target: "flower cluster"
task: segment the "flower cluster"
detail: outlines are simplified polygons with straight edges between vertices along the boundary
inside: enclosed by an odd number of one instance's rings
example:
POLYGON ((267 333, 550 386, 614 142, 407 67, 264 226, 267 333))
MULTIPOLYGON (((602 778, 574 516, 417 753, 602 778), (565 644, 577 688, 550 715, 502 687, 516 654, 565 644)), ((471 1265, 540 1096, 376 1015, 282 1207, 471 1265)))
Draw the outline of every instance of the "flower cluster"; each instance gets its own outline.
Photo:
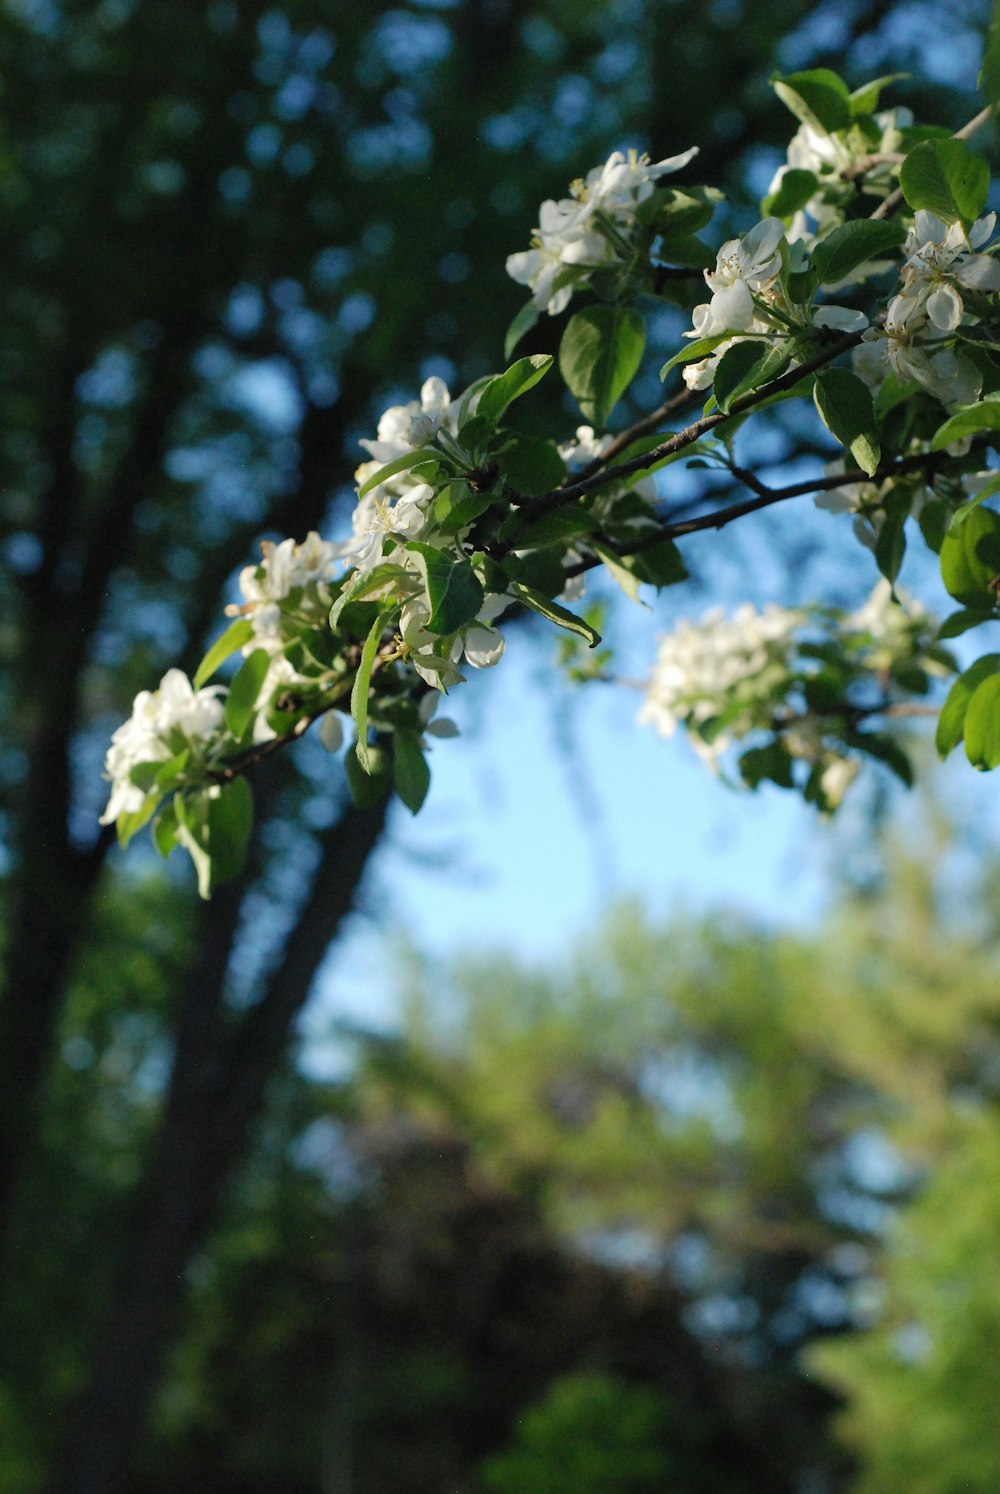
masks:
POLYGON ((146 803, 151 780, 162 765, 176 763, 181 772, 192 762, 204 764, 212 748, 222 740, 224 724, 223 687, 215 686, 196 690, 183 672, 175 668, 168 670, 156 691, 142 691, 135 698, 131 716, 114 732, 104 766, 111 785, 109 801, 99 823, 112 824, 121 817, 140 815, 146 803))
POLYGON ((628 251, 628 237, 634 228, 638 207, 650 197, 659 179, 682 169, 697 153, 696 147, 656 163, 634 151, 613 153, 604 164, 570 186, 571 197, 541 203, 539 222, 530 249, 509 255, 506 262, 507 273, 518 283, 530 287, 535 308, 555 316, 566 308, 575 290, 584 287, 592 271, 619 262, 628 251))
POLYGON ((936 625, 923 608, 882 579, 862 606, 848 615, 831 609, 789 610, 770 605, 761 611, 744 604, 730 620, 717 608, 697 622, 684 621, 663 638, 638 719, 668 738, 683 724, 697 753, 717 772, 726 753, 737 743, 748 744, 738 764, 744 782, 754 788, 765 778, 787 787, 795 786, 797 765, 807 774, 805 793, 826 813, 836 808, 859 770, 860 754, 867 753, 906 776, 908 769, 901 753, 863 725, 884 715, 908 692, 927 690, 931 676, 947 674, 954 664, 936 642, 936 625))
MULTIPOLYGON (((884 199, 895 185, 903 137, 901 132, 913 125, 913 113, 904 107, 878 112, 870 117, 867 129, 857 127, 831 131, 823 130, 810 123, 802 123, 790 142, 785 162, 777 171, 769 187, 765 201, 775 198, 789 172, 805 173, 815 179, 806 201, 789 217, 788 239, 801 241, 809 249, 845 222, 847 209, 855 203, 858 187, 871 198, 884 199)), ((884 262, 873 262, 865 266, 865 277, 887 267, 884 262)), ((858 281, 863 276, 855 271, 851 280, 858 281)))
POLYGON ((982 372, 972 360, 942 341, 959 328, 967 311, 962 292, 987 293, 1000 289, 1000 264, 992 256, 974 252, 992 237, 997 216, 991 213, 975 222, 967 237, 960 221, 948 226, 929 211, 919 210, 904 244, 905 259, 900 274, 902 288, 887 304, 883 328, 870 330, 854 357, 855 371, 872 386, 877 388, 890 370, 902 381, 924 387, 947 407, 972 403, 980 397, 983 380, 982 372))
POLYGON ((711 388, 721 360, 731 347, 749 337, 768 338, 773 345, 787 348, 789 366, 797 365, 794 340, 799 330, 817 328, 845 332, 861 331, 868 326, 868 318, 860 311, 832 304, 798 305, 787 291, 788 276, 808 263, 802 244, 789 242, 781 219, 768 216, 742 237, 725 242, 718 252, 715 268, 704 272, 705 282, 713 293, 711 301, 697 305, 692 312, 692 329, 684 336, 713 343, 711 354, 688 363, 683 372, 684 381, 692 391, 711 388))
POLYGON ((729 620, 721 608, 709 611, 697 622, 682 619, 674 631, 663 636, 638 721, 653 725, 661 737, 670 737, 682 723, 690 730, 694 749, 713 767, 729 746, 755 728, 769 722, 786 692, 794 637, 806 614, 769 603, 762 611, 744 603, 729 620))
POLYGON ((340 548, 312 531, 301 545, 289 538, 276 545, 262 541, 262 562, 243 569, 238 580, 244 603, 227 606, 226 615, 249 620, 251 632, 241 651, 247 656, 260 649, 268 655, 267 670, 260 685, 253 734, 255 744, 273 738, 278 730, 269 718, 272 701, 286 692, 308 690, 315 685, 315 669, 298 668, 289 656, 303 631, 316 628, 326 622, 332 600, 331 573, 340 548))

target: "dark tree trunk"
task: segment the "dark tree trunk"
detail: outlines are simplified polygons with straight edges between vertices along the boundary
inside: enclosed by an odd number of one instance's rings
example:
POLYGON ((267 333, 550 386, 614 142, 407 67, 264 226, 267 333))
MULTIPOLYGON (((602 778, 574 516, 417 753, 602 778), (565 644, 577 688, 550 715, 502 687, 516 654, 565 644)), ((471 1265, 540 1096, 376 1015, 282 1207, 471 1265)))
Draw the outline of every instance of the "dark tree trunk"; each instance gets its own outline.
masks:
POLYGON ((380 838, 385 808, 374 812, 347 810, 330 833, 303 913, 261 1000, 234 1026, 227 1018, 220 998, 226 962, 239 911, 239 889, 231 889, 213 909, 216 938, 206 940, 202 963, 185 998, 168 1097, 139 1194, 107 1320, 94 1359, 88 1387, 76 1407, 52 1489, 55 1494, 113 1494, 122 1489, 186 1295, 186 1267, 204 1239, 225 1184, 240 1161, 268 1081, 281 1062, 291 1028, 308 995, 317 968, 339 924, 350 909, 369 856, 380 838))

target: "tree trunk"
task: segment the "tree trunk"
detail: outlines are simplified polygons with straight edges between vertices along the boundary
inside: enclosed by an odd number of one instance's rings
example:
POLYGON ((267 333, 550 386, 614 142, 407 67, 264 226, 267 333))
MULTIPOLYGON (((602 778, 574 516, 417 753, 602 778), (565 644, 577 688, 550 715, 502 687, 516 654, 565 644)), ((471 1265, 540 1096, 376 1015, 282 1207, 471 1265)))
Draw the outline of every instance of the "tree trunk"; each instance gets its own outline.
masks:
MULTIPOLYGON (((224 1185, 241 1159, 267 1083, 281 1061, 292 1025, 308 995, 316 970, 338 926, 351 907, 368 858, 381 834, 385 811, 347 810, 328 835, 323 858, 298 924, 260 1002, 232 1028, 219 1000, 225 960, 207 948, 205 964, 187 995, 168 1097, 139 1196, 116 1287, 88 1386, 69 1421, 69 1432, 52 1489, 55 1494, 118 1494, 125 1481, 187 1293, 186 1267, 203 1241, 224 1185)), ((222 917, 231 922, 238 915, 238 895, 234 894, 222 917)), ((228 939, 214 946, 229 951, 228 939)))

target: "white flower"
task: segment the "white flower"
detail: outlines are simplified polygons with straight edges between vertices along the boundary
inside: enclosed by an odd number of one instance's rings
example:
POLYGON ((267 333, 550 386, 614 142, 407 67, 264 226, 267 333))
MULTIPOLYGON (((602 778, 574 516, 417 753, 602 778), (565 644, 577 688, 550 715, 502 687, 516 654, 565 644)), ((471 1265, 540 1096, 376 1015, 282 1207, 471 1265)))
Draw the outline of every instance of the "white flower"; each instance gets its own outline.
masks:
POLYGON ((842 620, 842 636, 847 640, 853 638, 856 650, 862 656, 867 667, 875 672, 885 671, 898 662, 911 658, 923 635, 932 632, 932 621, 922 605, 901 588, 894 589, 886 579, 880 578, 865 603, 842 620))
POLYGON ((754 292, 759 295, 773 284, 782 268, 780 245, 784 238, 784 226, 778 218, 765 218, 742 238, 729 240, 719 250, 715 270, 705 272, 706 283, 714 293, 711 302, 697 306, 692 314, 693 332, 687 335, 701 337, 712 336, 729 331, 749 331, 753 323, 755 312, 754 292))
POLYGON ((570 189, 576 199, 592 209, 601 209, 620 221, 633 214, 636 207, 651 195, 658 180, 683 168, 699 152, 696 146, 657 163, 651 163, 648 156, 640 155, 632 148, 627 154, 618 151, 613 153, 604 165, 591 170, 584 181, 574 183, 570 189))
POLYGON ((846 333, 861 331, 868 327, 868 317, 862 312, 835 305, 825 305, 816 308, 813 314, 813 324, 818 327, 832 329, 846 333))
POLYGON ((134 813, 142 807, 146 794, 131 782, 132 769, 144 763, 167 761, 186 745, 200 752, 223 731, 224 713, 220 696, 225 693, 223 687, 213 686, 196 691, 181 670, 171 669, 164 676, 157 691, 140 693, 135 699, 131 716, 113 734, 106 758, 105 775, 112 783, 108 805, 100 819, 101 824, 111 824, 123 813, 134 813))
POLYGON ((587 271, 618 262, 619 249, 602 225, 601 219, 626 236, 634 227, 637 207, 651 195, 659 178, 683 168, 696 152, 696 148, 654 164, 633 150, 613 153, 605 163, 571 185, 571 198, 543 201, 531 249, 509 255, 505 264, 510 277, 532 289, 534 306, 555 316, 568 305, 574 290, 588 281, 587 271))
POLYGON ((834 755, 827 755, 820 776, 820 788, 829 812, 839 807, 848 789, 860 770, 860 761, 856 758, 847 758, 834 755))
MULTIPOLYGON (((788 170, 810 171, 820 180, 817 190, 803 208, 793 215, 788 231, 789 242, 798 240, 810 249, 845 221, 845 207, 856 194, 857 187, 841 175, 872 153, 872 143, 859 131, 831 134, 802 123, 789 145, 786 163, 779 168, 768 189, 768 196, 777 191, 788 170)), ((882 132, 874 154, 887 157, 899 152, 902 144, 901 129, 913 124, 913 115, 907 108, 879 112, 874 118, 882 132)), ((895 181, 894 162, 885 159, 864 172, 864 189, 878 196, 886 195, 895 181)), ((889 266, 886 261, 870 261, 851 272, 850 283, 858 283, 889 266)))
POLYGON ((905 291, 919 298, 929 322, 940 333, 953 332, 960 324, 965 308, 959 288, 988 292, 1000 290, 1000 264, 992 256, 972 252, 988 241, 995 228, 997 214, 991 213, 976 221, 967 237, 961 222, 947 225, 928 211, 919 209, 904 245, 906 260, 901 275, 905 291))
MULTIPOLYGON (((435 491, 427 484, 415 483, 399 497, 393 498, 386 485, 379 485, 360 500, 352 516, 352 538, 338 545, 338 554, 349 561, 351 566, 360 574, 368 572, 382 560, 385 540, 390 536, 400 537, 403 542, 421 537, 427 522, 427 510, 435 491)), ((394 559, 401 561, 405 558, 396 547, 390 553, 394 559)), ((376 464, 365 464, 361 471, 376 464)))
POLYGON ((769 604, 761 611, 745 603, 729 621, 720 608, 705 614, 697 623, 685 620, 662 639, 638 722, 652 724, 661 736, 669 737, 681 722, 695 729, 691 743, 712 764, 731 743, 761 723, 758 719, 762 708, 769 718, 775 689, 787 676, 790 641, 804 614, 769 604), (715 718, 737 698, 745 709, 726 724, 726 730, 708 739, 698 734, 698 729, 715 718))
POLYGON ((413 400, 404 405, 390 407, 382 415, 378 423, 376 439, 364 438, 358 442, 379 465, 384 465, 418 447, 429 444, 442 426, 454 433, 460 401, 452 401, 443 380, 433 375, 422 385, 419 401, 413 400))
MULTIPOLYGON (((507 256, 506 267, 508 275, 518 283, 524 284, 532 290, 534 303, 539 310, 556 316, 569 304, 574 288, 573 279, 556 287, 556 279, 565 268, 573 266, 596 267, 615 260, 614 247, 604 235, 586 225, 587 212, 569 199, 558 202, 549 199, 541 205, 539 227, 533 238, 533 248, 507 256)), ((584 275, 575 283, 583 284, 584 275)))
POLYGON ((240 572, 239 587, 245 600, 243 604, 232 604, 226 607, 227 616, 249 616, 254 626, 254 641, 249 647, 265 647, 271 652, 281 648, 282 602, 296 589, 319 588, 318 605, 329 607, 330 598, 324 584, 329 580, 332 565, 342 547, 322 539, 312 530, 304 541, 298 544, 290 537, 276 545, 268 541, 261 542, 262 560, 259 565, 246 567, 240 572))
POLYGON ((982 386, 982 374, 971 361, 950 348, 935 348, 934 337, 940 334, 940 329, 929 329, 927 313, 928 295, 919 284, 911 282, 911 286, 890 300, 886 312, 884 330, 871 329, 864 335, 871 349, 855 360, 856 371, 871 385, 879 382, 889 368, 904 382, 916 383, 927 389, 946 406, 969 404, 978 400, 982 386))

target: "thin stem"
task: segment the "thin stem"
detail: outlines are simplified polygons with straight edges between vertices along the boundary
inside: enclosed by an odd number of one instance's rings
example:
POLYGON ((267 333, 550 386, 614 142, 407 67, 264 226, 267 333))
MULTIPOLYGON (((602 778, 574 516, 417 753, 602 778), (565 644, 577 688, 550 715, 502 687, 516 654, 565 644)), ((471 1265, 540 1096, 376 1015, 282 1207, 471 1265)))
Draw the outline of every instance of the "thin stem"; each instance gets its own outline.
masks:
MULTIPOLYGON (((964 140, 969 139, 993 117, 995 107, 991 105, 980 111, 963 126, 954 132, 953 138, 964 140)), ((897 187, 870 215, 871 220, 887 219, 893 215, 904 201, 904 195, 901 188, 897 187)))
MULTIPOLYGON (((619 557, 636 554, 666 539, 672 540, 709 529, 720 530, 735 520, 783 501, 817 492, 834 490, 856 481, 877 484, 888 478, 922 470, 929 477, 935 466, 947 458, 947 452, 929 452, 916 454, 881 464, 872 475, 832 474, 806 480, 780 488, 769 488, 753 473, 737 466, 731 469, 734 477, 754 492, 756 497, 686 520, 663 524, 630 544, 606 547, 619 557)), ((599 556, 591 556, 566 569, 567 578, 582 574, 601 563, 599 556)))
POLYGON ((615 437, 604 452, 593 460, 578 473, 577 481, 585 481, 601 471, 632 443, 696 401, 699 391, 685 388, 615 437))

